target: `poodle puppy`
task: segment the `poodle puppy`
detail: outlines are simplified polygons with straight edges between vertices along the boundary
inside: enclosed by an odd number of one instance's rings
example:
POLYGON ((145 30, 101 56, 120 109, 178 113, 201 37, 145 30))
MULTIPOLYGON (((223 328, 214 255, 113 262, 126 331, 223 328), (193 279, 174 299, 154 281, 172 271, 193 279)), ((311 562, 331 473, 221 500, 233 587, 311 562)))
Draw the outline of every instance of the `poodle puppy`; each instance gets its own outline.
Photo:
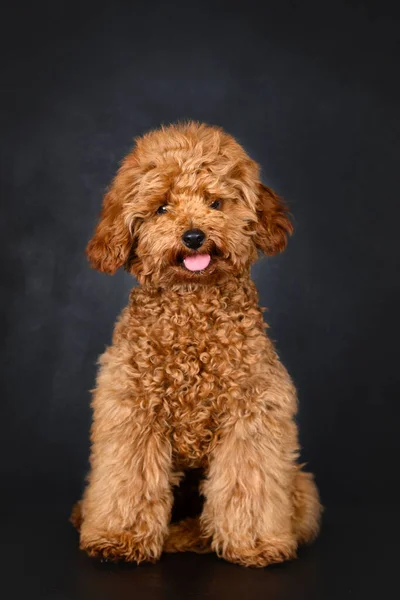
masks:
POLYGON ((267 334, 255 287, 250 278, 250 266, 260 252, 270 256, 283 250, 293 229, 283 202, 260 181, 259 168, 233 137, 216 127, 190 122, 161 128, 138 139, 131 153, 125 158, 106 196, 95 233, 86 250, 93 268, 111 274, 122 266, 139 280, 116 325, 111 346, 102 355, 92 404, 91 467, 83 500, 73 510, 72 521, 80 530, 80 547, 93 557, 137 562, 157 560, 163 551, 214 551, 222 558, 241 565, 261 567, 293 558, 299 544, 311 541, 318 533, 321 507, 312 475, 303 471, 297 460, 299 450, 295 420, 297 393, 267 334), (201 468, 204 475, 200 490, 205 502, 200 516, 170 524, 174 486, 178 486, 185 470, 201 468))

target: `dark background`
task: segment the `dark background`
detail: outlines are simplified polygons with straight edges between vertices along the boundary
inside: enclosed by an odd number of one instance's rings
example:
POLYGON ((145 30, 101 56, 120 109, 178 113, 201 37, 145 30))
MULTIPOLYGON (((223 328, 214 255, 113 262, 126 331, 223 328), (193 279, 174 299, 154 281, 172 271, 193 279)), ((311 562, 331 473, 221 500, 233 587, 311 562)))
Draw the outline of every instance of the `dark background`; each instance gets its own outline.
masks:
POLYGON ((3 66, 1 78, 1 301, 2 305, 1 496, 3 568, 13 597, 80 599, 99 598, 363 598, 389 591, 397 558, 399 460, 398 349, 400 292, 398 239, 399 201, 399 14, 393 5, 381 2, 187 2, 14 3, 3 9, 1 40, 3 66), (253 272, 274 341, 300 392, 299 421, 303 458, 316 475, 326 509, 322 537, 294 563, 262 570, 243 569, 209 556, 183 555, 165 557, 155 566, 111 566, 94 563, 79 552, 77 535, 67 521, 71 504, 79 498, 87 468, 90 390, 94 381, 97 357, 109 342, 115 318, 126 302, 133 279, 122 271, 111 278, 88 269, 83 249, 93 230, 104 190, 136 136, 162 124, 185 118, 221 125, 241 142, 262 167, 264 181, 287 199, 295 219, 295 234, 283 256, 259 261, 253 272))

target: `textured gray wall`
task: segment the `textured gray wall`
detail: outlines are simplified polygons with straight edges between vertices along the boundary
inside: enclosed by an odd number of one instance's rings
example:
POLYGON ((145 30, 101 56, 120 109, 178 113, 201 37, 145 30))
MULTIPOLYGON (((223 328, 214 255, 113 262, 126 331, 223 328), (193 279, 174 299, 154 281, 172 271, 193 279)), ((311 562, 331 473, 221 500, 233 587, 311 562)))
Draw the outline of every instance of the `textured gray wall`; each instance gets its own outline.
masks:
POLYGON ((109 342, 114 320, 126 302, 133 280, 122 272, 111 278, 90 270, 83 253, 99 210, 103 192, 135 136, 162 123, 189 118, 221 125, 238 139, 262 166, 264 181, 287 199, 295 218, 296 231, 284 256, 258 262, 253 272, 279 352, 299 388, 302 456, 315 469, 325 503, 379 501, 384 487, 394 486, 395 454, 400 450, 397 432, 399 375, 397 342, 399 319, 398 235, 399 139, 398 20, 365 4, 281 3, 274 8, 271 3, 231 2, 228 9, 219 3, 144 3, 75 4, 61 1, 25 10, 23 20, 18 6, 5 18, 4 50, 8 59, 3 75, 2 175, 1 266, 3 330, 1 452, 7 495, 22 489, 36 499, 44 489, 72 500, 78 495, 88 463, 89 391, 94 382, 96 357, 109 342))

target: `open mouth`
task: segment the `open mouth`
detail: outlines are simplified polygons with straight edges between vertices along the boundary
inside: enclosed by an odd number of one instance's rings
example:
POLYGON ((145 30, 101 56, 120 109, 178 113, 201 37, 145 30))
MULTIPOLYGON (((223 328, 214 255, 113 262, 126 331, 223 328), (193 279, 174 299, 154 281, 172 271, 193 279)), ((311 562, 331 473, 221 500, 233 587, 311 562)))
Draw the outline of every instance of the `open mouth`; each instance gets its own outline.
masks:
POLYGON ((176 257, 177 264, 182 270, 186 271, 188 276, 190 272, 194 275, 201 275, 204 273, 210 273, 214 271, 216 266, 220 259, 225 258, 225 256, 221 250, 213 243, 209 243, 197 251, 190 252, 185 249, 180 252, 176 257))
POLYGON ((202 253, 197 253, 184 257, 182 261, 182 265, 188 270, 192 272, 200 272, 205 270, 209 265, 211 261, 211 257, 210 254, 202 253))

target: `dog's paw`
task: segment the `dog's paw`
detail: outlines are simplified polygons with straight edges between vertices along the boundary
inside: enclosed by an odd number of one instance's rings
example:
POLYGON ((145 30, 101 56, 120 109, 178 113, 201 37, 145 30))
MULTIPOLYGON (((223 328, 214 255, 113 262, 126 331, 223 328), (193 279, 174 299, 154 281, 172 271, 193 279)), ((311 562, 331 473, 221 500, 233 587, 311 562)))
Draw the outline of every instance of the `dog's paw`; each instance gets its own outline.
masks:
POLYGON ((132 533, 126 531, 120 533, 102 532, 98 532, 85 536, 81 538, 80 547, 83 550, 91 557, 97 558, 103 561, 117 562, 120 561, 141 563, 142 562, 156 562, 160 556, 162 551, 162 541, 149 538, 139 538, 132 533))
POLYGON ((249 567, 265 567, 269 565, 279 563, 296 558, 297 542, 289 537, 283 537, 281 538, 271 538, 267 541, 258 541, 253 544, 235 544, 229 543, 213 544, 213 548, 218 555, 228 561, 234 563, 249 567))
POLYGON ((187 518, 176 523, 170 524, 167 537, 164 543, 163 551, 168 553, 183 552, 189 551, 201 554, 211 552, 210 539, 203 536, 201 529, 200 522, 198 517, 193 518, 187 517, 187 518))

